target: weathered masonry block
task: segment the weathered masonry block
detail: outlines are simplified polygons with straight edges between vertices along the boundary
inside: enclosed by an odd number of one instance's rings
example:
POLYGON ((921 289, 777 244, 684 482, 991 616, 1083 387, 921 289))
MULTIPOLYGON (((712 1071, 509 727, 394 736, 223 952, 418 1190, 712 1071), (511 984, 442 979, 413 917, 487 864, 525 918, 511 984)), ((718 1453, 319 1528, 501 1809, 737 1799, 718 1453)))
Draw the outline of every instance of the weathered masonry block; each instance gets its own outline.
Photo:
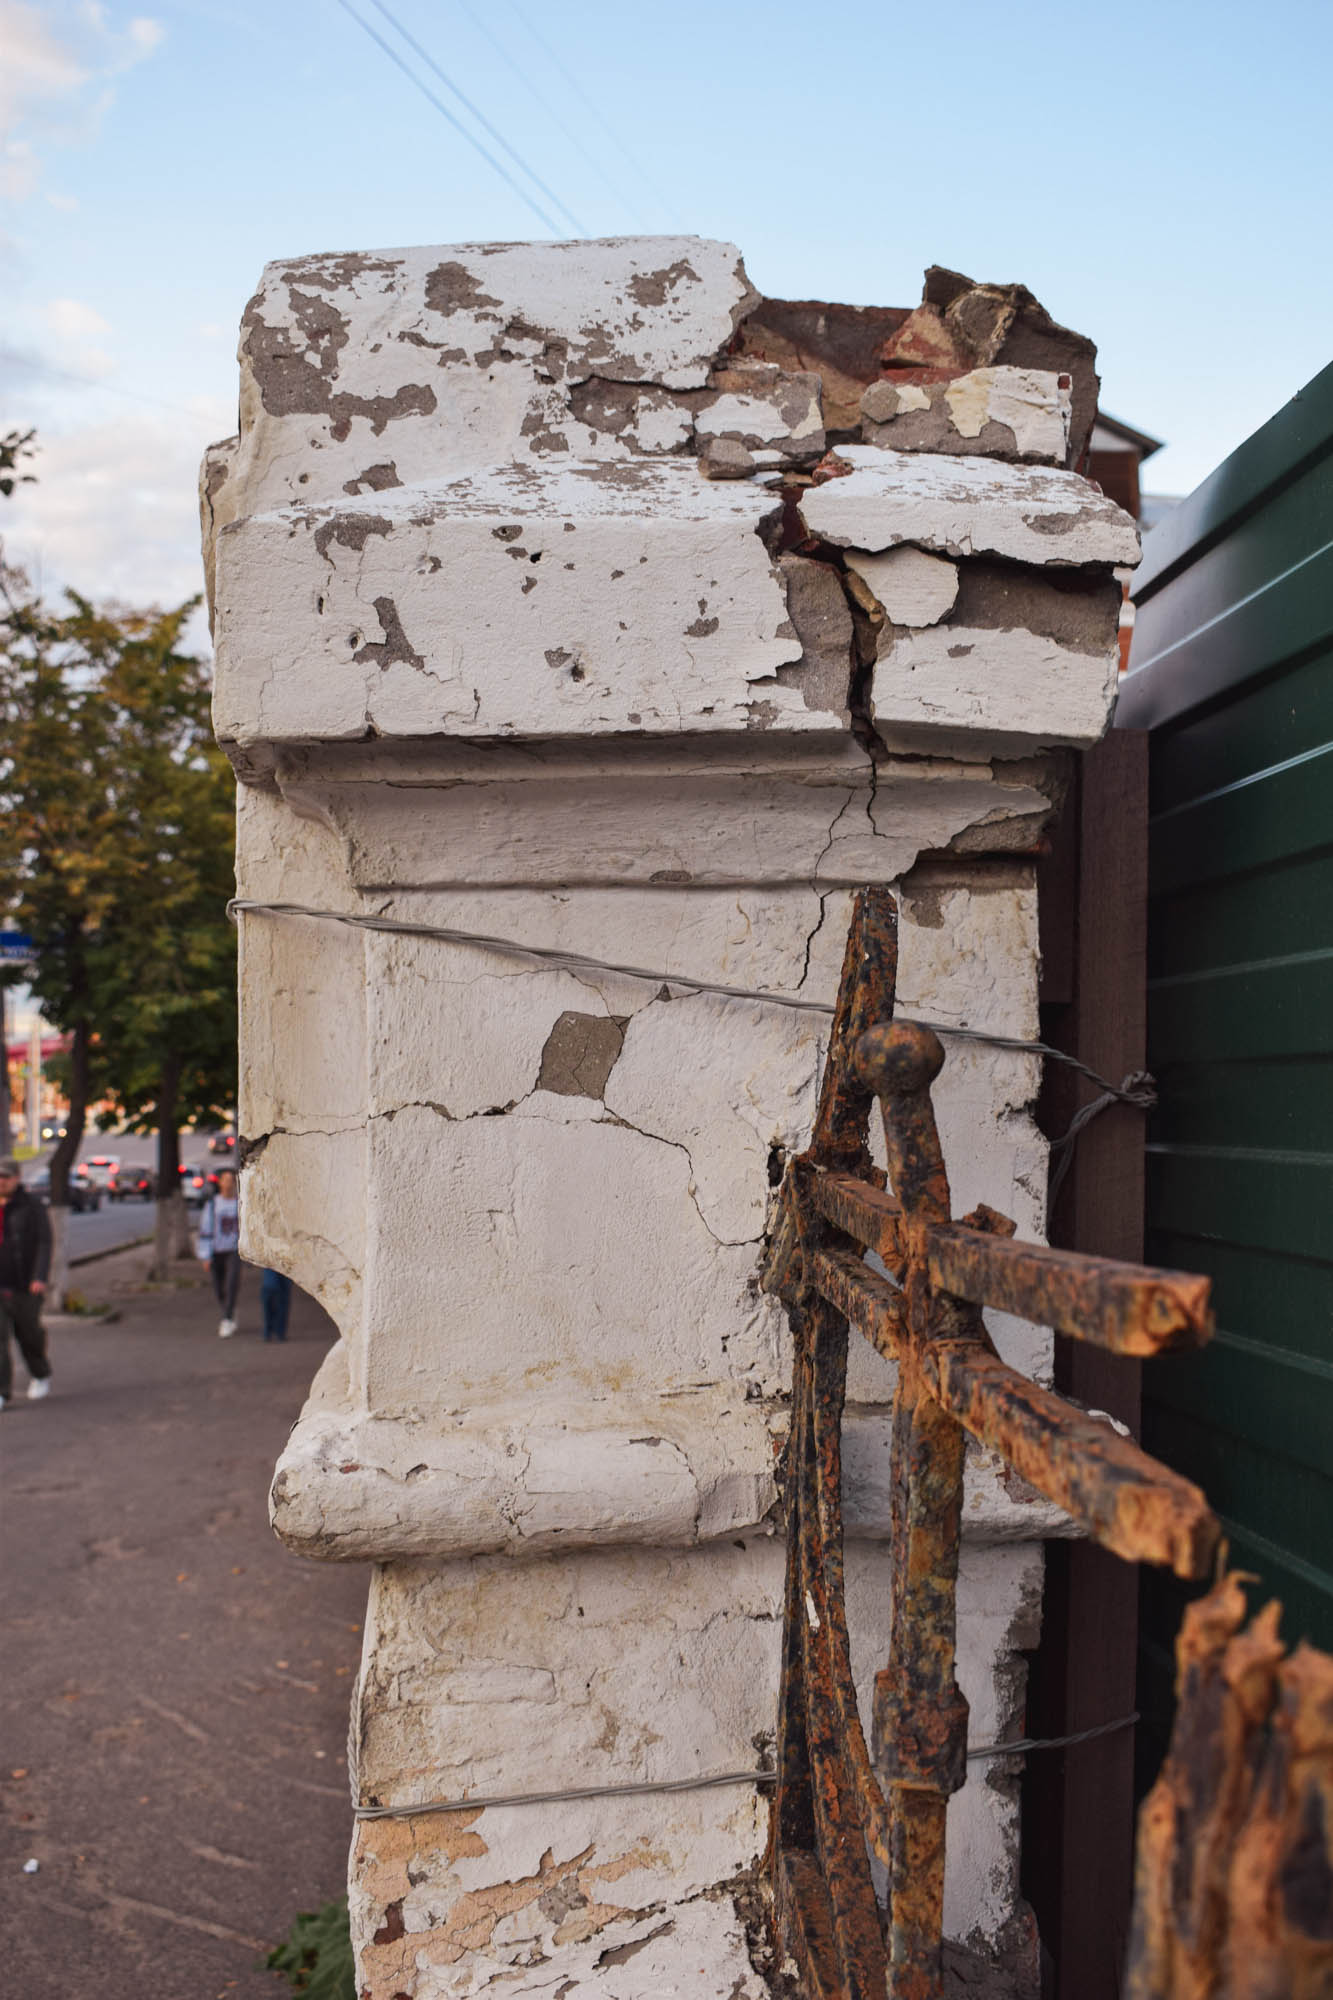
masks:
MULTIPOLYGON (((854 886, 895 884, 902 916, 900 1003, 934 1020, 1023 1040, 1037 1032, 1034 854, 1061 788, 1064 757, 1104 729, 1116 683, 1117 567, 1136 560, 1134 525, 1076 472, 1096 402, 1091 350, 1023 293, 933 272, 913 313, 759 300, 732 247, 690 238, 561 244, 480 245, 300 259, 270 266, 244 318, 240 434, 207 457, 202 497, 217 646, 216 727, 238 770, 241 898, 502 938, 595 962, 553 965, 474 944, 256 911, 242 918, 245 1252, 315 1292, 340 1327, 272 1488, 276 1532, 302 1555, 376 1563, 352 1728, 356 1801, 399 1810, 357 1822, 349 1879, 363 1995, 762 1996, 778 1976, 763 1941, 764 1785, 626 1790, 761 1768, 774 1731, 783 1568, 779 1480, 791 1365, 784 1317, 756 1280, 782 1162, 808 1140, 825 1018, 670 983, 678 978, 832 1003, 854 886), (412 1806, 594 1789, 604 1796, 412 1813, 412 1806)), ((969 1469, 960 1666, 979 1744, 1022 1733, 1023 1657, 1039 1622, 1042 1540, 1065 1524, 977 1455, 969 1469)), ((1046 1170, 1032 1054, 957 1041, 936 1095, 959 1211, 986 1201, 1042 1235, 1046 1170)), ((947 1930, 1021 1992, 1034 1956, 1018 1888, 1016 1780, 1009 1760, 978 1764, 951 1808, 947 1930)), ((849 1594, 856 1670, 868 1683, 885 1650, 889 1366, 857 1342, 846 1431, 849 1594)), ((994 1337, 1026 1373, 1048 1370, 1047 1335, 999 1318, 994 1337)))

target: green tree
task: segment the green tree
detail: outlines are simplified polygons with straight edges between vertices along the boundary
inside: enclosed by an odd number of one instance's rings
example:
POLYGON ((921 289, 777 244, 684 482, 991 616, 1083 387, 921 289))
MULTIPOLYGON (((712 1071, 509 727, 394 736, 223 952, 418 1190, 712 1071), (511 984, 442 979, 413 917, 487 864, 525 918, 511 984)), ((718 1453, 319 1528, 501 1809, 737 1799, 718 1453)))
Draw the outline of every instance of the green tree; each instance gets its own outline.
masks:
POLYGON ((134 619, 99 612, 77 596, 66 628, 95 677, 103 717, 115 743, 114 797, 117 845, 132 868, 100 929, 97 943, 98 1033, 96 1064, 99 1086, 131 1129, 158 1132, 158 1265, 164 1273, 170 1254, 189 1250, 183 1202, 179 1192, 179 1132, 183 1123, 222 1121, 236 1098, 236 940, 224 910, 233 889, 234 782, 228 761, 214 743, 209 713, 210 683, 204 664, 181 647, 181 634, 195 601, 173 612, 134 619))
MULTIPOLYGON (((35 474, 20 470, 21 461, 36 455, 35 430, 30 428, 25 431, 14 429, 0 435, 0 497, 10 498, 18 484, 35 482, 35 474)), ((23 983, 24 973, 0 968, 0 1153, 7 1154, 12 1151, 12 1136, 7 1047, 8 1033, 6 999, 8 988, 23 983)), ((5 907, 5 898, 0 894, 0 910, 5 907)), ((3 561, 3 550, 0 544, 0 565, 3 561)))
POLYGON ((0 572, 0 869, 16 891, 16 919, 33 936, 36 961, 31 981, 46 1017, 67 1034, 68 1130, 51 1159, 52 1205, 58 1245, 56 1291, 63 1284, 63 1241, 69 1177, 92 1103, 105 1096, 136 1127, 159 1130, 159 1260, 183 1240, 183 1208, 178 1187, 178 1128, 184 1117, 223 1114, 235 1095, 234 937, 224 915, 231 884, 232 779, 208 727, 208 670, 181 643, 194 601, 169 612, 108 612, 71 593, 71 611, 55 616, 13 570, 0 572))
POLYGON ((34 483, 36 474, 19 470, 20 462, 36 454, 36 431, 31 428, 25 431, 14 429, 0 435, 0 496, 11 497, 17 483, 34 483))

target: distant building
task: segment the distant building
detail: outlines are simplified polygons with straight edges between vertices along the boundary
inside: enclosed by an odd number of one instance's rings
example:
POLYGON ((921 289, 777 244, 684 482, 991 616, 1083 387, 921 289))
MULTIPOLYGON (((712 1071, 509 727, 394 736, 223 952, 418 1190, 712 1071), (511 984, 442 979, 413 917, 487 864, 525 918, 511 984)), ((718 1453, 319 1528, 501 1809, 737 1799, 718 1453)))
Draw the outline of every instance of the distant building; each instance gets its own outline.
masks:
MULTIPOLYGON (((1144 494, 1141 489, 1140 468, 1143 462, 1162 448, 1162 442, 1098 410, 1089 442, 1087 472, 1105 494, 1137 519, 1145 536, 1178 502, 1178 496, 1144 494)), ((1128 595, 1129 572, 1122 578, 1126 593, 1122 611, 1120 633, 1121 673, 1127 668, 1135 611, 1128 595)))

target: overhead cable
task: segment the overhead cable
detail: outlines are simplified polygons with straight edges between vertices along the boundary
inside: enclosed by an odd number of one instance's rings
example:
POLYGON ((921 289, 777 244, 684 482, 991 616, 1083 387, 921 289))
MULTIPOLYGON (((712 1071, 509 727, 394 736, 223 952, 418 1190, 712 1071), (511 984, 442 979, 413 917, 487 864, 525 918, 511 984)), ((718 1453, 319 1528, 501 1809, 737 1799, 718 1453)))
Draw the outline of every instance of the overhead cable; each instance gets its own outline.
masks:
POLYGON ((467 128, 378 32, 351 5, 349 0, 336 0, 343 9, 428 100, 452 128, 460 134, 540 220, 545 228, 555 237, 561 233, 556 224, 510 173, 467 128))
POLYGON ((587 237, 588 230, 536 173, 416 39, 382 0, 371 0, 373 4, 399 35, 464 107, 484 130, 571 225, 579 236, 587 237))
POLYGON ((522 84, 559 132, 580 155, 607 189, 634 215, 635 211, 626 201, 623 188, 617 184, 608 171, 584 143, 575 129, 562 118, 557 108, 548 100, 513 54, 494 34, 484 18, 477 13, 467 0, 456 0, 458 9, 522 84))
POLYGON ((556 52, 535 27, 518 0, 513 0, 512 10, 537 46, 556 69, 606 136, 622 155, 668 216, 673 213, 671 204, 651 179, 641 164, 604 117, 594 100, 587 93, 556 52))

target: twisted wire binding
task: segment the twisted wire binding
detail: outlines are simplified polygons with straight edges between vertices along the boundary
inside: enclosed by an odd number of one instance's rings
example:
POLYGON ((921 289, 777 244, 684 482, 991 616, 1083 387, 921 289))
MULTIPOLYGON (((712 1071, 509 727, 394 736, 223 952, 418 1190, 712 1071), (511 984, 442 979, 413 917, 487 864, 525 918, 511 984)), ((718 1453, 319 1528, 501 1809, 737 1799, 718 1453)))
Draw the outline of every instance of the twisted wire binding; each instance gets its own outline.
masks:
MULTIPOLYGON (((226 906, 232 921, 241 913, 335 921, 356 929, 395 935, 423 936, 534 961, 557 969, 629 978, 659 986, 680 987, 693 992, 769 1005, 832 1018, 834 1005, 801 997, 701 980, 689 975, 606 961, 562 948, 542 946, 494 935, 355 912, 338 911, 293 904, 234 898, 226 906)), ((941 1035, 1041 1057, 1067 1065, 1100 1087, 1101 1097, 1081 1111, 1055 1147, 1067 1147, 1093 1116, 1112 1103, 1122 1102, 1146 1109, 1157 1101, 1153 1080, 1147 1072, 1133 1072, 1117 1086, 1077 1058, 1039 1040, 1027 1040, 915 1017, 899 1016, 941 1035)))
MULTIPOLYGON (((771 1785, 777 1781, 776 1771, 760 1769, 719 1773, 688 1778, 507 1795, 476 1795, 456 1799, 397 1805, 357 1805, 354 1810, 357 1821, 445 1813, 681 1792, 737 1785, 771 1785)), ((1045 1739, 1026 1738, 968 1749, 968 1761, 1068 1747, 1131 1727, 1140 1719, 1138 1710, 1112 1721, 1069 1735, 1045 1739)))

